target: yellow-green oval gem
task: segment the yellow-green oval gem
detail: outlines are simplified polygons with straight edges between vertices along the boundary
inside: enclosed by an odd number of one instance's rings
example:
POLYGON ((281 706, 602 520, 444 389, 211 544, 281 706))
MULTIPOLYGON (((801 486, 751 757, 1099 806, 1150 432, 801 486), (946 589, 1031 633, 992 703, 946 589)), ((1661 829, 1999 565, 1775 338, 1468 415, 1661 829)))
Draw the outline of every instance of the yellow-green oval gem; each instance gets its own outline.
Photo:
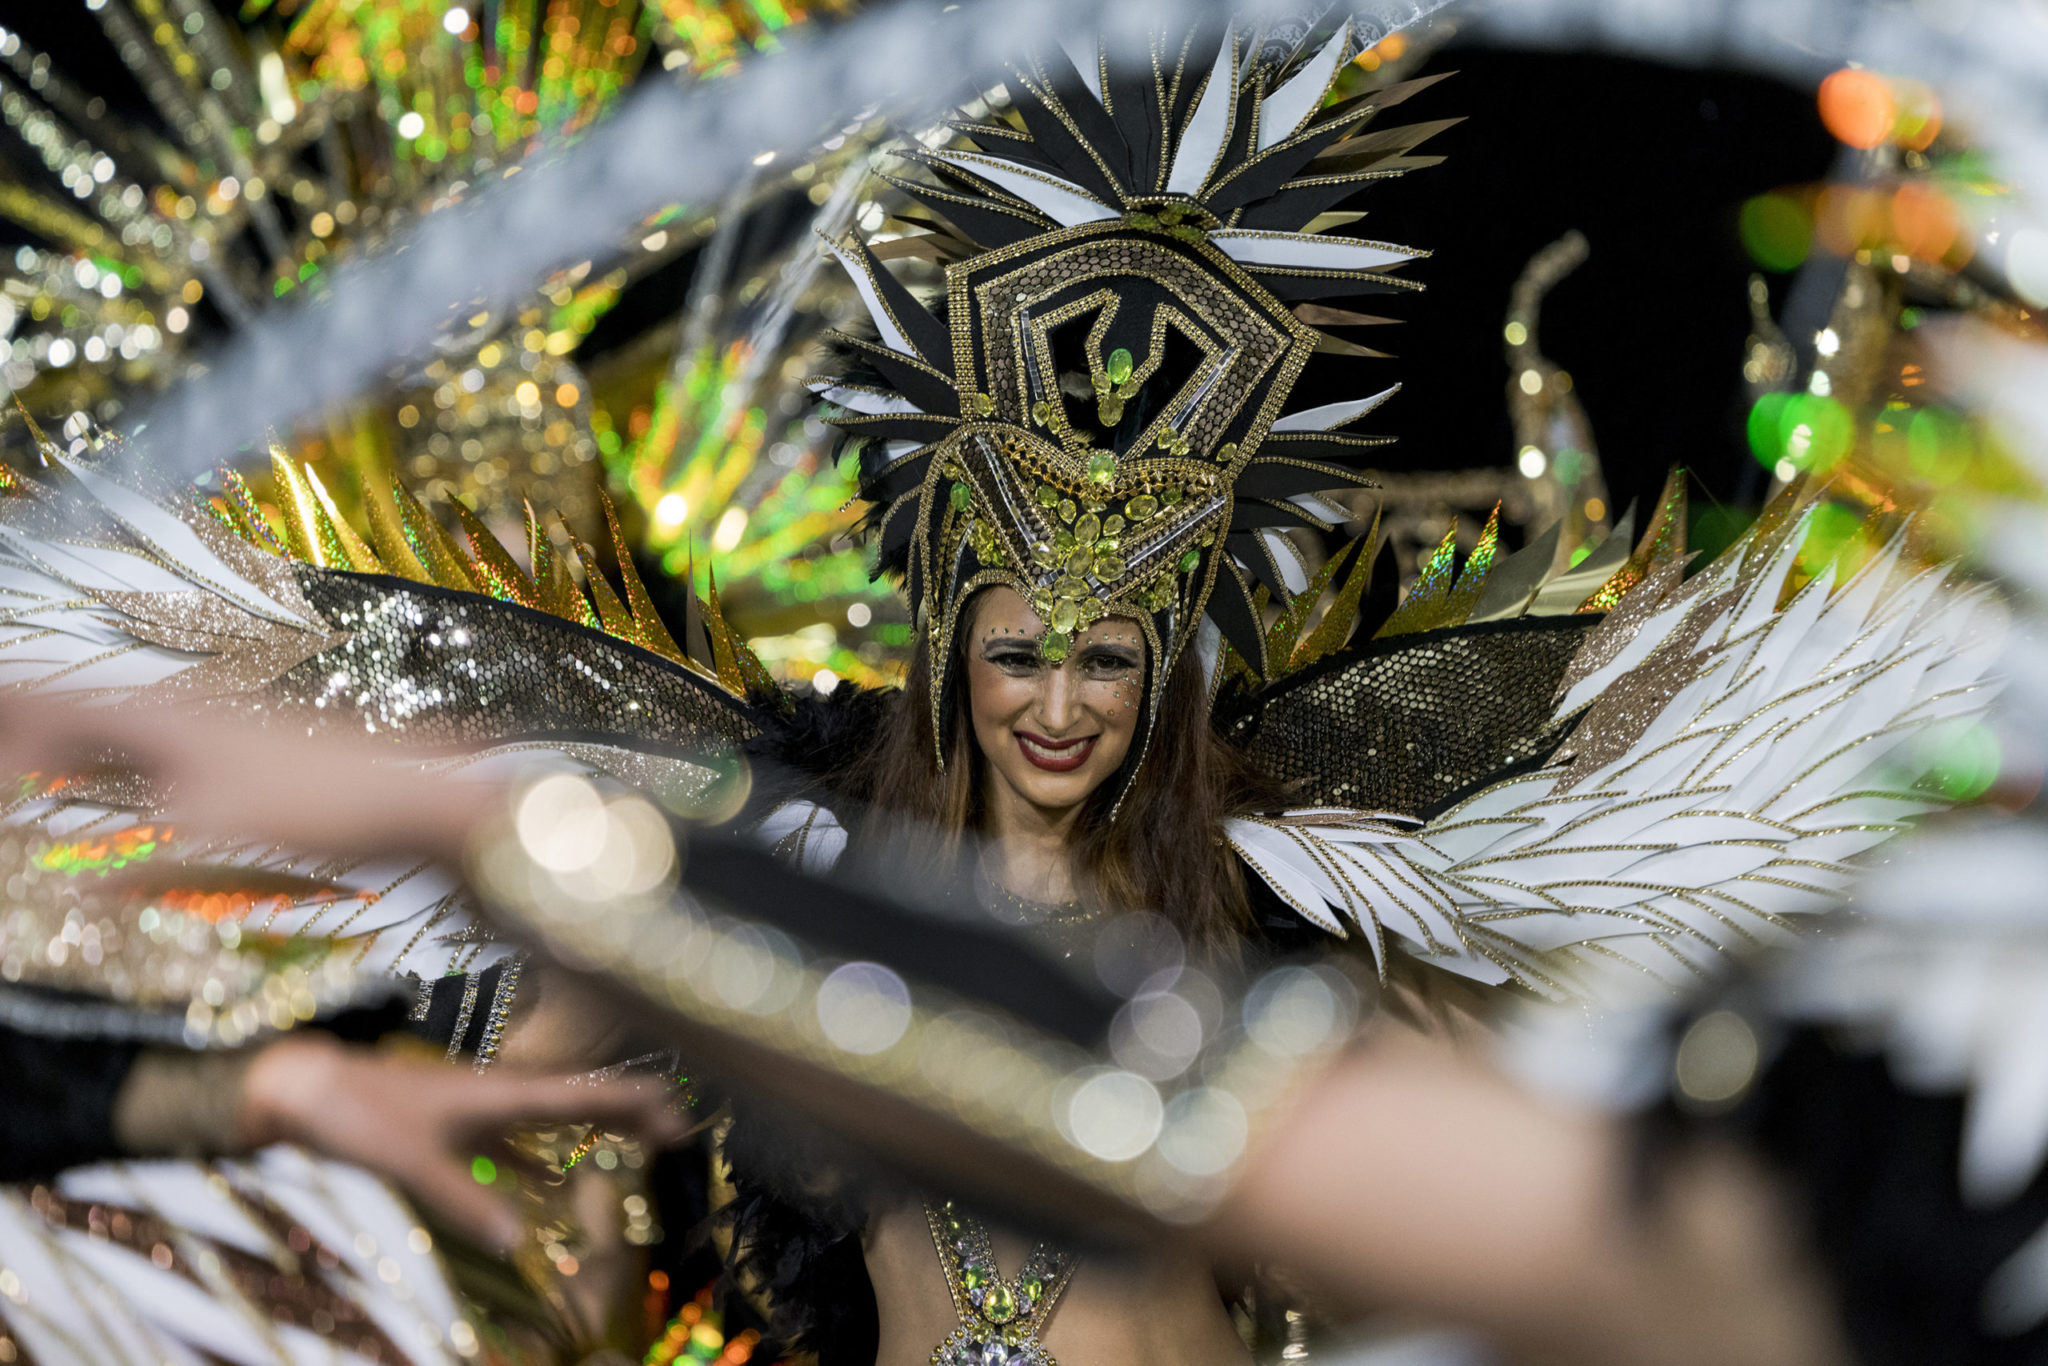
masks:
POLYGON ((1221 462, 1226 464, 1235 460, 1239 451, 1238 443, 1230 442, 1224 444, 1217 453, 1217 459, 1221 462))
POLYGON ((1190 550, 1180 559, 1179 568, 1182 573, 1192 572, 1198 566, 1200 559, 1199 551, 1190 550))
POLYGON ((1041 426, 1049 425, 1051 414, 1051 408, 1049 402, 1040 399, 1032 405, 1030 412, 1033 422, 1041 426))
POLYGON ((1055 605, 1052 617, 1052 624, 1055 630, 1062 632, 1072 632, 1077 624, 1079 615, 1078 608, 1073 600, 1062 600, 1055 605))
POLYGON ((1115 473, 1115 457, 1113 453, 1105 451, 1099 451, 1089 457, 1087 464, 1087 471, 1091 479, 1098 483, 1107 484, 1113 480, 1115 473))
POLYGON ((1072 499, 1062 499, 1058 507, 1058 514, 1062 522, 1071 524, 1076 516, 1077 508, 1072 499))
POLYGON ((1055 507, 1059 501, 1060 495, 1051 485, 1041 484, 1036 491, 1036 498, 1040 505, 1049 508, 1055 507))
POLYGON ((1159 506, 1158 499, 1149 494, 1141 494, 1130 501, 1126 508, 1126 513, 1132 521, 1147 521, 1158 512, 1159 506))
POLYGON ((1077 546, 1069 555, 1065 563, 1066 573, 1075 576, 1083 575, 1089 572, 1093 561, 1093 550, 1087 546, 1077 546))
POLYGON ((976 393, 973 398, 973 404, 976 412, 983 417, 993 414, 996 408, 996 402, 991 394, 984 393, 976 393))
POLYGON ((1084 580, 1073 576, 1066 576, 1058 580, 1054 586, 1054 596, 1060 599, 1078 601, 1088 596, 1089 590, 1084 580))
POLYGON ((1103 519, 1102 530, 1105 535, 1115 536, 1121 533, 1125 526, 1125 520, 1123 516, 1118 514, 1111 514, 1103 519))
POLYGON ((966 511, 970 505, 971 499, 971 491, 965 483, 955 482, 949 490, 949 500, 952 507, 957 511, 966 511))
POLYGON ((1108 375, 1098 372, 1091 376, 1091 385, 1098 395, 1106 394, 1112 389, 1113 379, 1108 375))
POLYGON ((1073 534, 1079 542, 1091 542, 1097 538, 1101 529, 1100 519, 1093 512, 1082 515, 1073 527, 1073 534))
MULTIPOLYGON (((988 1292, 983 1307, 984 1316, 990 1321, 997 1324, 1006 1323, 1015 1316, 1017 1307, 1014 1295, 1007 1284, 998 1279, 988 1292)), ((1047 645, 1050 646, 1052 637, 1048 636, 1047 645)), ((1051 657, 1048 649, 1047 658, 1051 657)))
POLYGON ((1038 542, 1032 548, 1032 554, 1035 561, 1042 566, 1049 567, 1057 561, 1057 554, 1052 546, 1044 542, 1038 542))
POLYGON ((1076 541, 1073 533, 1070 529, 1062 527, 1055 532, 1053 546, 1057 556, 1062 556, 1075 549, 1076 541))
POLYGON ((1112 583, 1123 578, 1127 570, 1126 562, 1119 556, 1112 554, 1097 557, 1094 563, 1094 572, 1097 578, 1106 583, 1112 583))
POLYGON ((1041 643, 1041 655, 1046 661, 1057 664, 1066 658, 1072 645, 1068 634, 1055 630, 1047 632, 1041 643))
POLYGON ((1132 355, 1127 349, 1119 348, 1113 350, 1108 358, 1106 367, 1108 380, 1114 384, 1121 385, 1130 378, 1134 368, 1132 355))
MULTIPOLYGON (((1125 400, 1112 393, 1098 398, 1098 417, 1104 427, 1115 427, 1121 423, 1124 411, 1125 400)), ((1107 476, 1099 475, 1098 479, 1107 482, 1107 476)))

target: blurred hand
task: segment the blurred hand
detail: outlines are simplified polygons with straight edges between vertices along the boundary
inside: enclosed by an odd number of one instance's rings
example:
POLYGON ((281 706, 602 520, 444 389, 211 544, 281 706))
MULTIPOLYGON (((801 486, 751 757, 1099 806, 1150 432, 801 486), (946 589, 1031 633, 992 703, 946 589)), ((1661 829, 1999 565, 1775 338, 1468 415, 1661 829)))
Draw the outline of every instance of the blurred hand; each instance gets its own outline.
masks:
POLYGON ((341 854, 410 853, 454 861, 471 830, 492 808, 498 793, 488 784, 434 777, 412 765, 431 755, 408 750, 410 762, 390 762, 393 750, 364 738, 307 737, 225 712, 194 712, 153 707, 89 707, 41 698, 13 697, 0 704, 0 774, 79 774, 114 763, 147 779, 177 821, 205 833, 271 841, 341 854))
POLYGON ((489 1151, 514 1128, 555 1123, 591 1124, 663 1147, 686 1134, 686 1121, 670 1111, 666 1090, 656 1078, 590 1082, 574 1075, 519 1073, 500 1068, 480 1075, 431 1059, 344 1045, 322 1036, 288 1037, 264 1048, 245 1070, 237 1126, 238 1145, 253 1149, 274 1142, 293 1143, 386 1177, 482 1246, 508 1251, 521 1236, 521 1223, 508 1202, 472 1177, 473 1157, 489 1151))

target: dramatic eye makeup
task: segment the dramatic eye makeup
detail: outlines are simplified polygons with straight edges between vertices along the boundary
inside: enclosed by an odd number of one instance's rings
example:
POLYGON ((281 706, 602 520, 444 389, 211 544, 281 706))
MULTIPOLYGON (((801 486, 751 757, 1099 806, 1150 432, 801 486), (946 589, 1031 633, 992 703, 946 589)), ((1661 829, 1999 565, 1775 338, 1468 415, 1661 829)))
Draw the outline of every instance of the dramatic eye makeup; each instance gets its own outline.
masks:
POLYGON ((1129 676, 1142 668, 1142 654, 1136 647, 1122 644, 1092 644, 1083 647, 1078 656, 1078 662, 1082 671, 1091 678, 1118 680, 1129 676))
POLYGON ((1012 673, 1030 673, 1042 666, 1040 651, 1031 642, 999 636, 983 643, 982 658, 987 662, 1012 673))

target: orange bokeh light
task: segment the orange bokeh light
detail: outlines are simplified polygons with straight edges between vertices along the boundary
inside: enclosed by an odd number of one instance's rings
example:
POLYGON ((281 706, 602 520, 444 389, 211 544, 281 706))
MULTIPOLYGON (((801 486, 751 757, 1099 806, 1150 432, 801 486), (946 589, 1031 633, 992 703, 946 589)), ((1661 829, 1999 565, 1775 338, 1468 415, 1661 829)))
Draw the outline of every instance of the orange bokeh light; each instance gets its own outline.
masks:
POLYGON ((1948 256, 1955 247, 1961 230, 1960 217, 1953 202, 1937 188, 1917 181, 1900 185, 1892 200, 1891 216, 1894 239, 1903 251, 1924 261, 1937 262, 1948 256))
POLYGON ((1897 112, 1894 98, 1886 82, 1871 72, 1854 69, 1842 69, 1823 79, 1817 95, 1821 118, 1831 134, 1844 144, 1858 148, 1874 148, 1888 139, 1893 131, 1897 112))

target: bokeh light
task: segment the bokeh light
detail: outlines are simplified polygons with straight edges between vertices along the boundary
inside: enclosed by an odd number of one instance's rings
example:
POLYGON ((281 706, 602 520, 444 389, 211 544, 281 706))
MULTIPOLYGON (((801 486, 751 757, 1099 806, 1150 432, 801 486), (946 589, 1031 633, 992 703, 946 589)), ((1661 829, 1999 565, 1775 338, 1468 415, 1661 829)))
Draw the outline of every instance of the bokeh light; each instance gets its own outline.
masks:
POLYGON ((1884 80, 1871 72, 1855 69, 1844 69, 1833 73, 1823 80, 1817 95, 1822 119, 1829 132, 1838 140, 1851 147, 1866 149, 1877 147, 1892 137, 1897 111, 1892 91, 1884 80))
POLYGON ((1738 223, 1741 240, 1752 259, 1767 270, 1782 272, 1793 270, 1804 262, 1811 248, 1813 233, 1812 218, 1804 204, 1790 195, 1775 192, 1753 197, 1742 205, 1738 223))

